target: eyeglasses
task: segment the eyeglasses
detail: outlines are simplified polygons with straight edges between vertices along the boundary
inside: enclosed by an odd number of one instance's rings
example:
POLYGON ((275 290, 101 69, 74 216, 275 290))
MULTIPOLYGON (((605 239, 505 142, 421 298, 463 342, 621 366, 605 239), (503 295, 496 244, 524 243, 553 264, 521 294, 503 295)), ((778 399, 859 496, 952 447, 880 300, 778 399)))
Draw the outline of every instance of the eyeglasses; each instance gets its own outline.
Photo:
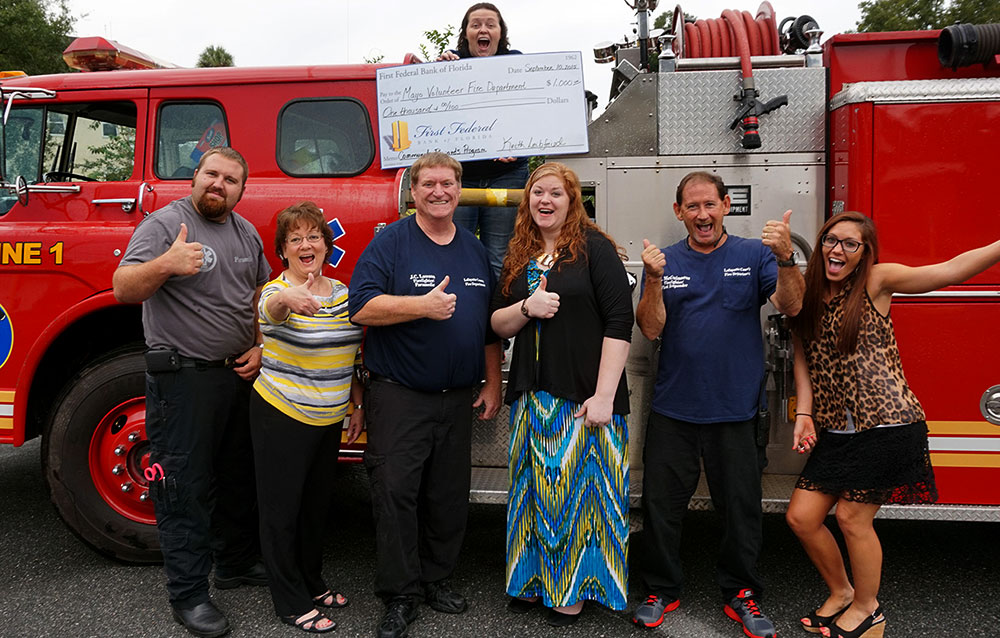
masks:
POLYGON ((316 233, 305 236, 307 237, 295 236, 287 238, 286 242, 292 246, 299 246, 304 240, 312 244, 313 244, 323 241, 323 235, 316 233))
POLYGON ((851 238, 841 239, 829 234, 824 234, 821 238, 821 242, 822 246, 833 249, 838 244, 840 244, 845 252, 850 253, 855 253, 865 244, 851 238))

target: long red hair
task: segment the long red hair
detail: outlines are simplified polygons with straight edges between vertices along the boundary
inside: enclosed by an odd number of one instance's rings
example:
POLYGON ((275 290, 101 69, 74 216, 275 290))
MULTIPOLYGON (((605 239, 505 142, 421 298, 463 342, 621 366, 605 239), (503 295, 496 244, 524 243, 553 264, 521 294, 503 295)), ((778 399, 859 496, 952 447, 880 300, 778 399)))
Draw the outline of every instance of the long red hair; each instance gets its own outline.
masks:
POLYGON ((563 264, 575 262, 585 250, 587 230, 599 233, 611 242, 624 260, 625 255, 612 238, 601 230, 587 215, 583 205, 580 182, 575 172, 559 162, 548 162, 535 169, 525 185, 523 197, 518 209, 513 232, 504 261, 500 281, 503 295, 509 295, 512 283, 526 270, 529 261, 544 253, 544 243, 541 233, 530 213, 530 192, 535 183, 546 176, 555 176, 561 181, 569 199, 567 217, 561 228, 555 247, 559 257, 554 268, 558 269, 563 264))

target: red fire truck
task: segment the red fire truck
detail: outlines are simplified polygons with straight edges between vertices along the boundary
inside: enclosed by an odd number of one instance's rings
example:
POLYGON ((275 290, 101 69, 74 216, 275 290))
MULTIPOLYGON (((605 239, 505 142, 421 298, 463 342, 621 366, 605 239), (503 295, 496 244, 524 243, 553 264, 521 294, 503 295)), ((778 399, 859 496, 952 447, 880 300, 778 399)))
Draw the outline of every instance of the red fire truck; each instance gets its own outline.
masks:
MULTIPOLYGON (((379 227, 399 218, 402 171, 381 171, 376 158, 375 66, 355 65, 287 68, 172 69, 85 72, 3 80, 3 177, 8 189, 0 191, 0 442, 17 445, 41 435, 43 464, 54 502, 69 527, 98 549, 125 559, 144 560, 158 555, 152 508, 142 471, 149 455, 144 429, 143 342, 139 306, 117 304, 110 289, 111 276, 139 219, 174 199, 190 195, 190 180, 201 153, 213 146, 231 145, 243 153, 252 169, 239 211, 259 228, 265 247, 273 245, 275 213, 292 203, 311 199, 323 209, 337 239, 332 272, 347 281, 358 257, 379 227)), ((71 45, 66 54, 72 66, 154 65, 137 53, 96 37, 71 45)), ((268 248, 272 268, 282 268, 268 248)))
MULTIPOLYGON (((0 442, 18 445, 41 435, 43 464, 54 504, 70 528, 98 550, 125 560, 154 560, 159 552, 143 471, 149 454, 144 432, 141 308, 114 302, 110 277, 141 217, 190 192, 190 177, 202 151, 226 143, 244 153, 252 170, 238 211, 257 226, 267 247, 272 243, 276 211, 307 198, 323 208, 337 239, 331 274, 347 282, 360 252, 380 228, 405 211, 405 171, 383 170, 377 164, 376 65, 108 71, 0 79, 2 122, 0 173, 0 442)), ((767 219, 791 207, 801 261, 826 215, 845 209, 859 210, 877 220, 885 259, 916 265, 937 261, 1000 236, 1000 223, 990 185, 1000 166, 994 147, 1000 116, 1000 67, 994 53, 968 67, 938 62, 939 32, 836 35, 820 46, 808 20, 792 19, 782 32, 766 2, 744 27, 763 23, 757 45, 745 55, 755 84, 748 98, 745 68, 738 55, 701 56, 687 47, 712 27, 686 26, 678 9, 674 32, 686 35, 666 47, 640 23, 639 42, 602 46, 600 55, 615 62, 613 101, 589 126, 590 153, 564 158, 580 175, 593 200, 595 218, 628 250, 628 268, 638 274, 643 237, 665 246, 683 232, 666 213, 681 175, 697 168, 719 172, 730 187, 735 204, 728 232, 754 237, 767 219), (800 39, 791 54, 778 54, 782 39, 769 28, 800 39), (757 126, 760 147, 744 147, 745 131, 757 126)), ((942 503, 931 507, 883 508, 883 516, 1000 521, 1000 366, 983 346, 1000 320, 1000 268, 995 267, 962 286, 894 303, 894 319, 908 377, 926 409, 942 503)), ((765 509, 782 511, 802 459, 787 449, 791 428, 785 408, 794 412, 789 346, 779 322, 772 322, 763 336, 770 346, 772 427, 765 509)), ((474 500, 501 503, 506 497, 506 413, 474 433, 474 500)), ((627 369, 632 390, 633 502, 638 504, 644 422, 657 353, 637 331, 627 369)), ((96 69, 118 64, 163 67, 111 42, 91 38, 67 50, 71 63, 96 69)), ((692 506, 709 507, 701 491, 692 506)), ((357 458, 359 450, 344 449, 344 458, 357 458)), ((638 2, 644 17, 653 2, 638 2)))
MULTIPOLYGON (((802 264, 825 218, 846 209, 872 216, 879 229, 882 260, 917 265, 937 262, 1000 238, 1000 218, 990 185, 1000 171, 996 147, 1000 115, 1000 25, 958 25, 939 31, 835 35, 819 47, 820 30, 809 16, 788 17, 777 24, 770 4, 764 1, 757 13, 725 11, 720 19, 685 23, 679 6, 674 13, 675 42, 658 54, 658 72, 641 72, 652 56, 642 44, 642 19, 637 46, 613 46, 616 100, 589 127, 590 153, 565 159, 593 189, 597 221, 626 247, 638 275, 643 237, 663 247, 682 238, 685 230, 665 213, 677 183, 687 171, 704 170, 718 173, 729 187, 734 207, 725 225, 729 231, 754 238, 766 222, 790 207, 802 264)), ((893 304, 893 319, 908 380, 925 407, 941 502, 931 507, 883 507, 879 516, 1000 521, 1000 363, 983 348, 1000 318, 1000 267, 995 266, 962 285, 923 295, 903 296, 893 304)), ((765 485, 765 510, 783 512, 803 458, 790 450, 794 398, 790 347, 780 322, 772 321, 764 336, 770 348, 772 425, 765 485)), ((634 412, 644 416, 657 353, 636 331, 628 365, 634 412)), ((633 459, 642 447, 634 437, 633 459)), ((609 56, 607 42, 598 53, 609 56)))

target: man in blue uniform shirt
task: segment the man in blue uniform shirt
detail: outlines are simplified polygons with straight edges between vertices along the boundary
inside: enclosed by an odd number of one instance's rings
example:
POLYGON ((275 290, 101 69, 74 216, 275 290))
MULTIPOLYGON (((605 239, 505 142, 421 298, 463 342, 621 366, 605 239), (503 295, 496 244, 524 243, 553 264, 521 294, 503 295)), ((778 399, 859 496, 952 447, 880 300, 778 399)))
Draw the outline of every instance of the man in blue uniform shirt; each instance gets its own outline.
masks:
POLYGON ((462 165, 444 153, 427 153, 411 166, 411 189, 417 213, 390 225, 369 244, 357 263, 350 283, 349 312, 352 322, 369 327, 364 344, 365 365, 370 375, 367 402, 368 440, 364 459, 370 476, 376 531, 377 560, 374 592, 386 602, 386 612, 377 629, 377 638, 399 638, 417 617, 417 604, 421 599, 438 612, 461 613, 468 607, 464 597, 447 586, 464 537, 470 484, 471 425, 473 409, 482 407, 481 419, 491 419, 500 408, 500 347, 489 326, 488 310, 494 284, 487 253, 473 234, 452 222, 461 190, 462 165), (476 398, 475 391, 482 379, 486 381, 476 398))
POLYGON ((778 311, 794 316, 800 309, 805 282, 793 259, 788 220, 792 211, 785 212, 783 221, 768 221, 760 241, 728 236, 722 223, 731 206, 725 185, 717 175, 699 171, 685 176, 678 187, 673 211, 689 232, 685 239, 663 250, 644 239, 644 290, 635 314, 642 333, 651 340, 662 337, 662 347, 645 442, 643 497, 645 551, 642 573, 648 595, 632 616, 643 627, 658 627, 665 613, 677 608, 683 582, 679 552, 682 520, 697 485, 703 461, 712 500, 725 526, 716 573, 727 615, 742 624, 747 637, 768 638, 775 636, 774 624, 763 614, 757 601, 764 584, 756 565, 761 545, 761 475, 764 450, 758 447, 755 423, 764 372, 760 309, 769 299, 778 311))

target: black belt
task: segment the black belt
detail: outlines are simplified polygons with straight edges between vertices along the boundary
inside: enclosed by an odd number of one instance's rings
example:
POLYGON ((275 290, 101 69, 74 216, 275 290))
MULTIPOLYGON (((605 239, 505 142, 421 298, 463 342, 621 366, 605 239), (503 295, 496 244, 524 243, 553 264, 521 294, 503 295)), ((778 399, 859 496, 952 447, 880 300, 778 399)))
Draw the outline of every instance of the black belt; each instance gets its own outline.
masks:
POLYGON ((465 387, 453 388, 447 388, 440 390, 416 390, 392 378, 373 373, 369 373, 369 378, 373 381, 382 382, 400 386, 414 391, 428 394, 443 393, 455 390, 461 390, 466 389, 465 387))
POLYGON ((239 355, 234 355, 222 360, 206 360, 187 357, 183 356, 179 356, 179 363, 180 367, 195 368, 232 368, 236 366, 236 360, 239 355))

